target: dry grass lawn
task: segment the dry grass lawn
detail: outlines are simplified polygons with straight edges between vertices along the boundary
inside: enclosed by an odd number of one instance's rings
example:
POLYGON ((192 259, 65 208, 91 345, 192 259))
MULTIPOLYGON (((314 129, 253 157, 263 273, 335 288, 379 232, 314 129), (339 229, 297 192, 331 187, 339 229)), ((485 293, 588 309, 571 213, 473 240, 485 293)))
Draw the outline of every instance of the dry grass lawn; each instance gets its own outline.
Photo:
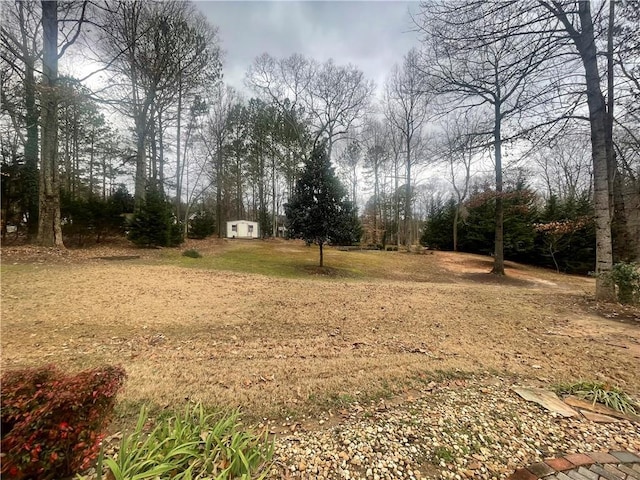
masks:
POLYGON ((306 248, 303 243, 282 241, 254 242, 209 240, 192 243, 178 250, 139 250, 122 246, 60 252, 22 247, 4 247, 2 253, 2 370, 52 363, 75 369, 108 363, 124 365, 129 376, 120 402, 123 412, 147 401, 158 407, 175 408, 189 398, 213 406, 241 406, 249 416, 281 416, 294 412, 313 412, 350 399, 395 394, 439 375, 461 375, 467 372, 511 374, 527 384, 598 378, 621 386, 634 395, 640 393, 640 311, 595 305, 589 299, 594 289, 593 281, 509 263, 505 280, 488 275, 492 259, 474 255, 437 252, 425 255, 370 251, 343 252, 327 248, 325 271, 316 270, 317 247, 306 248), (179 254, 191 246, 204 255, 202 259, 188 259, 179 254), (139 256, 132 259, 97 258, 139 256))

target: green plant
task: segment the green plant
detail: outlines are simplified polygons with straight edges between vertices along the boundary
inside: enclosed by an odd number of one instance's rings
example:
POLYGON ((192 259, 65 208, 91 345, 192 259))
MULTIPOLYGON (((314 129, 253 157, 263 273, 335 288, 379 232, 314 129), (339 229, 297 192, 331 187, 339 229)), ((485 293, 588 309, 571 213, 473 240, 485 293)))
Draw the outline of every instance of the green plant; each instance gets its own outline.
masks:
POLYGON ((570 394, 594 402, 592 404, 599 403, 623 413, 637 414, 640 410, 640 405, 619 388, 600 382, 581 381, 577 382, 557 385, 554 389, 558 394, 570 394))
MULTIPOLYGON (((237 412, 218 415, 205 413, 201 404, 188 406, 182 414, 178 414, 158 423, 152 431, 145 435, 144 428, 148 420, 147 411, 143 406, 134 432, 122 439, 117 458, 104 458, 104 464, 109 473, 108 477, 117 480, 134 480, 152 478, 170 478, 176 480, 211 478, 222 480, 240 478, 262 478, 266 476, 273 452, 273 444, 267 437, 267 433, 256 435, 241 429, 237 412)), ((99 471, 98 480, 102 479, 102 472, 99 471)))
POLYGON ((445 447, 435 447, 433 454, 433 459, 438 463, 441 461, 448 463, 454 462, 455 457, 453 453, 445 447))
POLYGON ((188 249, 183 252, 182 255, 183 256, 191 258, 202 258, 202 256, 197 250, 193 249, 188 249))
POLYGON ((2 379, 2 437, 1 446, 3 454, 1 472, 11 478, 62 478, 87 469, 97 456, 103 430, 113 411, 116 393, 122 385, 125 375, 124 370, 118 367, 102 367, 67 376, 51 365, 43 367, 7 372, 2 379))
POLYGON ((135 244, 142 247, 170 247, 179 245, 183 242, 182 229, 180 222, 176 220, 170 203, 166 201, 163 194, 156 187, 150 186, 146 191, 146 195, 143 203, 139 208, 129 225, 128 239, 135 244))
POLYGON ((611 272, 611 278, 617 287, 618 299, 620 303, 627 304, 632 304, 637 302, 640 295, 640 269, 638 264, 621 262, 614 265, 611 272))
POLYGON ((212 213, 200 209, 191 219, 189 223, 188 236, 190 238, 199 239, 203 239, 211 235, 215 232, 215 218, 212 213))

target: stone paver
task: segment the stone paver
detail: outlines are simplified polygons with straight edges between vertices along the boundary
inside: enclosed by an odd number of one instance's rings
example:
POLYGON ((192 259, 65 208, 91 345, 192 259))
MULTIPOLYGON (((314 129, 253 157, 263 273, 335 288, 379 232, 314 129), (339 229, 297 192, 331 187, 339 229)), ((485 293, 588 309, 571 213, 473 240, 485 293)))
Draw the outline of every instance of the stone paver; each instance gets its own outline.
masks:
POLYGON ((604 477, 604 479, 611 480, 618 480, 622 478, 626 479, 626 475, 622 477, 620 477, 613 473, 609 471, 604 469, 602 465, 595 464, 590 467, 590 471, 597 473, 600 477, 604 477))
POLYGON ((609 452, 590 452, 586 454, 570 454, 566 456, 535 463, 527 467, 516 470, 507 480, 536 480, 540 479, 549 480, 640 480, 640 457, 638 453, 623 451, 613 451, 609 452))
POLYGON ((584 454, 572 454, 564 457, 567 460, 577 466, 588 465, 594 463, 594 460, 592 459, 588 456, 584 454))
POLYGON ((579 474, 577 470, 570 470, 569 472, 568 470, 568 475, 571 479, 576 480, 592 480, 591 477, 586 477, 580 473, 579 474))
POLYGON ((566 459, 562 457, 558 458, 550 459, 545 459, 545 463, 554 470, 559 472, 567 470, 575 469, 577 466, 566 459))
POLYGON ((627 474, 627 479, 631 480, 632 479, 636 480, 640 480, 640 472, 638 472, 629 467, 629 466, 621 464, 622 465, 618 465, 619 469, 627 474))
POLYGON ((578 468, 577 472, 590 480, 598 480, 598 475, 595 473, 582 466, 578 468))
POLYGON ((594 463, 598 463, 602 464, 609 463, 617 463, 618 459, 614 456, 608 453, 602 452, 591 452, 587 455, 594 460, 594 463))

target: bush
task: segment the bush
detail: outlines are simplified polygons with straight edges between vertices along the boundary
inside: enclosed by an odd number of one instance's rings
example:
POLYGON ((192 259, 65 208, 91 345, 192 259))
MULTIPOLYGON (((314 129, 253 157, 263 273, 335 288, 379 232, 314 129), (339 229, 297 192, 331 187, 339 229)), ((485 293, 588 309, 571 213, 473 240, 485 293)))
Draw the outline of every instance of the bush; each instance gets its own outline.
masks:
POLYGON ((91 240, 98 243, 106 237, 112 235, 122 235, 124 231, 124 214, 133 212, 133 199, 123 186, 111 195, 111 197, 104 199, 95 196, 74 198, 70 194, 63 192, 61 196, 61 216, 63 220, 62 230, 66 242, 82 245, 91 240))
POLYGON ((130 225, 128 237, 134 244, 144 247, 170 247, 179 245, 183 242, 182 231, 182 227, 180 223, 176 221, 172 212, 172 205, 166 201, 161 193, 156 188, 148 188, 146 192, 145 202, 136 214, 130 225))
POLYGON ((273 444, 268 440, 266 431, 261 436, 242 431, 237 412, 227 415, 206 414, 202 406, 198 404, 186 408, 183 414, 179 414, 161 422, 148 434, 144 434, 144 427, 147 422, 146 409, 142 409, 134 432, 123 438, 116 458, 105 458, 104 463, 108 472, 108 477, 117 480, 127 480, 133 478, 170 478, 177 480, 196 478, 215 478, 220 480, 242 478, 262 478, 266 475, 273 452, 273 444))
POLYGON ((9 478, 37 478, 42 479, 63 478, 87 469, 96 458, 102 437, 102 432, 113 410, 116 393, 122 385, 125 375, 124 370, 118 367, 102 367, 67 376, 51 365, 43 367, 7 372, 2 379, 2 410, 1 414, 2 430, 1 448, 3 453, 1 472, 9 478))
POLYGON ((209 212, 200 210, 194 215, 190 222, 188 234, 188 238, 199 239, 203 239, 211 235, 215 232, 215 217, 209 212))
POLYGON ((193 249, 188 249, 183 252, 182 255, 183 256, 191 258, 202 258, 202 256, 197 250, 193 249))
POLYGON ((640 272, 637 264, 620 262, 614 265, 611 273, 611 277, 617 288, 618 299, 620 303, 627 304, 633 304, 637 302, 640 295, 640 272))

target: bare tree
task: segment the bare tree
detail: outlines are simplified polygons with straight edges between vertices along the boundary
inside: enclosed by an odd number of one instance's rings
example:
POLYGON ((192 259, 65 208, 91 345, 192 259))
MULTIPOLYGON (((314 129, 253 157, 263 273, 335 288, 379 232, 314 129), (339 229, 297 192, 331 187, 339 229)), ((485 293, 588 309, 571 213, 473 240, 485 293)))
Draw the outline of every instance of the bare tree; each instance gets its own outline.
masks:
POLYGON ((348 143, 339 156, 338 163, 349 188, 349 195, 354 205, 357 205, 359 175, 362 158, 362 148, 358 140, 353 139, 348 141, 348 143))
POLYGON ((588 140, 588 133, 577 129, 575 131, 565 130, 564 134, 555 138, 546 146, 539 146, 533 156, 534 162, 538 165, 542 179, 545 185, 548 198, 553 195, 564 200, 575 200, 581 192, 591 191, 592 177, 590 154, 590 146, 588 140))
POLYGON ((455 111, 446 117, 442 125, 443 131, 435 148, 440 161, 446 164, 449 175, 449 180, 455 193, 456 203, 453 224, 453 250, 457 252, 458 225, 469 190, 472 174, 471 170, 474 162, 478 160, 479 154, 486 149, 487 141, 487 136, 480 133, 487 130, 483 117, 471 111, 455 111))
POLYGON ((594 181, 594 201, 596 232, 596 296, 598 300, 611 301, 615 300, 615 287, 610 277, 613 261, 611 226, 610 185, 612 161, 614 155, 611 128, 612 116, 610 111, 612 104, 608 105, 601 87, 601 70, 599 65, 593 16, 591 10, 591 1, 554 1, 538 0, 539 4, 556 17, 559 23, 555 30, 564 30, 564 34, 570 39, 578 53, 584 70, 587 102, 591 135, 592 157, 594 181))
MULTIPOLYGON (((112 105, 134 121, 136 148, 135 201, 138 209, 144 200, 147 180, 147 148, 158 112, 166 112, 167 105, 176 102, 181 113, 183 96, 208 75, 215 77, 219 74, 220 66, 214 30, 195 11, 191 3, 176 1, 159 2, 131 1, 123 0, 108 4, 101 32, 100 47, 103 51, 111 74, 111 95, 119 97, 112 101, 112 105)), ((176 116, 179 128, 181 115, 176 116)), ((182 168, 178 165, 178 176, 182 168)))
POLYGON ((294 54, 289 57, 281 59, 276 59, 265 53, 255 59, 247 71, 246 80, 247 85, 263 99, 277 105, 283 120, 298 140, 298 145, 303 154, 306 146, 306 124, 310 121, 309 112, 304 112, 305 100, 310 93, 314 67, 312 62, 299 54, 294 54))
POLYGON ((493 111, 492 142, 495 166, 495 200, 496 204, 494 274, 504 275, 503 217, 502 181, 503 125, 508 119, 521 116, 523 110, 543 100, 538 75, 542 66, 552 55, 555 44, 548 42, 544 35, 537 34, 535 29, 513 21, 521 7, 517 4, 495 5, 491 2, 434 1, 422 4, 422 10, 417 19, 418 29, 425 36, 422 63, 424 74, 431 78, 439 93, 446 96, 456 106, 466 108, 490 105, 493 111))
POLYGON ((39 245, 64 247, 62 236, 60 213, 60 193, 58 159, 58 107, 59 99, 58 70, 58 60, 77 39, 81 32, 87 6, 87 1, 80 4, 61 4, 62 16, 60 24, 58 20, 59 2, 42 0, 41 4, 43 36, 43 72, 41 92, 42 126, 41 161, 39 179, 39 208, 37 241, 39 245), (59 50, 58 39, 58 28, 62 29, 63 43, 59 50), (64 23, 70 23, 74 26, 69 30, 64 23))
POLYGON ((363 129, 364 162, 365 172, 372 176, 373 190, 373 228, 372 243, 377 244, 379 241, 379 231, 382 219, 381 204, 382 177, 389 157, 388 133, 381 121, 371 117, 365 120, 363 129))
MULTIPOLYGON (((267 54, 263 54, 254 61, 247 74, 247 84, 258 93, 275 102, 283 113, 297 112, 299 107, 304 107, 309 119, 314 125, 316 141, 325 135, 328 140, 328 154, 330 158, 334 143, 348 132, 352 125, 363 116, 373 93, 373 83, 365 79, 364 74, 353 65, 338 65, 331 59, 322 64, 307 59, 301 55, 295 54, 287 58, 275 59, 267 54)), ((300 129, 299 116, 286 115, 291 126, 300 129)))
POLYGON ((230 132, 229 123, 229 117, 233 107, 239 100, 237 92, 231 87, 220 82, 215 86, 209 99, 209 112, 201 128, 200 137, 212 161, 213 179, 216 191, 216 231, 220 239, 224 236, 224 225, 226 224, 225 211, 223 207, 223 198, 225 178, 225 145, 230 132))
POLYGON ((413 48, 404 58, 402 66, 396 66, 386 84, 385 99, 385 115, 390 124, 399 132, 402 144, 401 148, 405 156, 405 183, 404 206, 405 214, 404 219, 405 243, 408 247, 413 244, 414 238, 412 226, 412 167, 416 166, 421 159, 416 153, 418 145, 422 139, 423 130, 428 112, 429 101, 431 97, 430 89, 419 65, 419 52, 413 48))
POLYGON ((326 134, 328 141, 328 155, 330 159, 335 141, 345 136, 355 122, 362 118, 365 113, 373 91, 373 83, 365 79, 363 72, 352 65, 339 66, 331 59, 320 65, 316 65, 313 72, 310 90, 305 98, 307 106, 313 117, 318 137, 326 134))
POLYGON ((2 20, 0 24, 0 57, 10 69, 20 80, 23 86, 21 102, 24 106, 24 115, 19 114, 20 108, 11 108, 12 102, 8 101, 6 85, 3 85, 2 102, 3 108, 7 109, 24 149, 26 193, 27 226, 30 235, 36 234, 38 226, 38 170, 39 136, 38 122, 40 113, 37 104, 36 77, 42 57, 42 28, 41 15, 37 2, 16 1, 4 3, 0 13, 2 20))

